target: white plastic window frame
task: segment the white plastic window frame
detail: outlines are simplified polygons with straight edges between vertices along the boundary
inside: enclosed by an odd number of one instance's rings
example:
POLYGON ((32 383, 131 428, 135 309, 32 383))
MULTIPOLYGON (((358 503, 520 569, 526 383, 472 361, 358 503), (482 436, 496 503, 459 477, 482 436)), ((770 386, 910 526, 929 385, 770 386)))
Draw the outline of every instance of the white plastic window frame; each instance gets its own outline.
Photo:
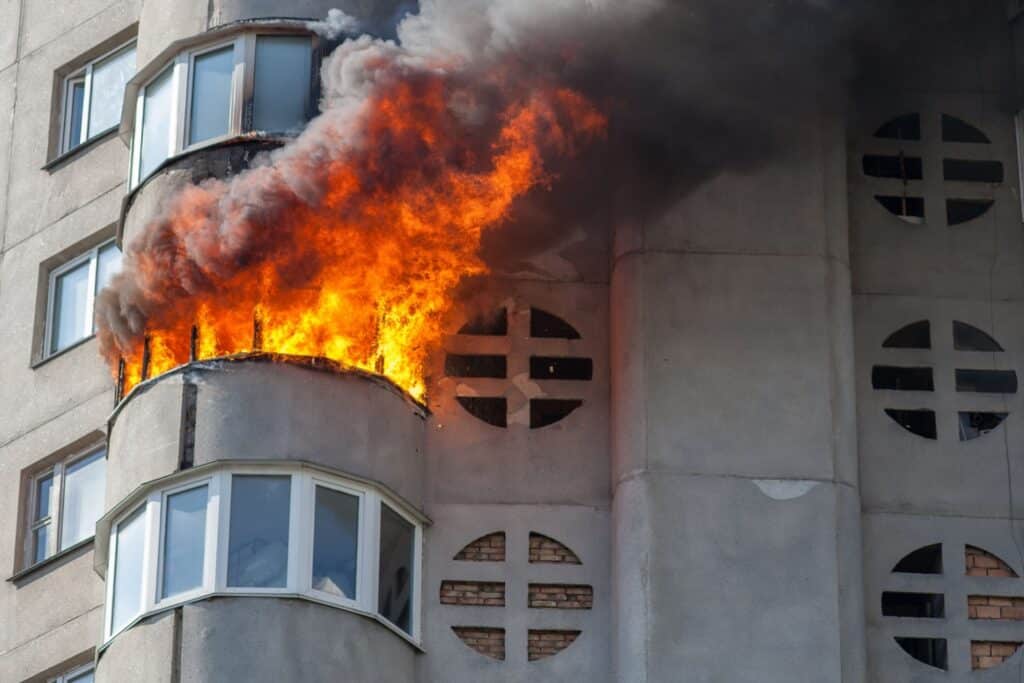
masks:
MULTIPOLYGON (((136 41, 132 39, 94 59, 65 78, 63 86, 61 118, 60 154, 67 154, 91 139, 88 135, 89 116, 92 93, 93 72, 95 65, 107 59, 136 46, 136 41), (71 106, 73 86, 78 83, 84 83, 81 129, 79 142, 75 147, 71 147, 71 106)), ((92 137, 99 137, 115 129, 116 125, 98 133, 92 137)))
POLYGON ((95 670, 95 664, 91 662, 75 668, 63 673, 57 677, 48 679, 46 683, 74 683, 75 678, 87 673, 94 672, 95 670))
POLYGON ((104 644, 146 616, 182 604, 213 596, 276 596, 299 597, 369 616, 416 646, 420 643, 422 572, 422 523, 406 512, 401 505, 369 484, 300 467, 235 466, 205 473, 149 493, 145 500, 118 515, 111 525, 108 550, 103 640, 104 644), (231 479, 233 475, 290 476, 288 564, 286 586, 265 588, 227 586, 227 573, 231 501, 231 479), (352 599, 312 589, 312 565, 316 485, 359 496, 357 595, 352 599), (203 586, 194 590, 160 599, 165 521, 164 503, 169 495, 204 484, 209 483, 208 491, 203 586), (415 530, 411 633, 404 631, 378 612, 378 579, 380 506, 384 504, 408 521, 415 530), (141 610, 118 630, 112 630, 112 607, 118 526, 140 509, 145 505, 145 529, 141 610))
POLYGON ((140 175, 141 140, 146 90, 151 83, 165 73, 167 67, 173 68, 172 81, 172 100, 166 161, 179 155, 229 140, 249 131, 251 117, 246 114, 253 97, 255 78, 255 59, 256 41, 260 36, 290 35, 310 38, 311 61, 315 56, 316 42, 313 35, 298 30, 275 32, 249 32, 238 34, 230 39, 214 42, 180 53, 139 89, 136 104, 129 177, 129 189, 134 188, 147 178, 140 175), (232 75, 228 128, 224 135, 188 144, 195 57, 233 45, 234 67, 232 75))
POLYGON ((44 340, 41 357, 45 359, 58 354, 65 350, 90 338, 95 335, 95 301, 99 259, 99 252, 109 246, 115 244, 116 239, 110 239, 103 242, 65 263, 51 270, 48 276, 47 299, 44 340), (89 270, 88 285, 86 293, 86 313, 81 337, 65 346, 51 351, 51 344, 54 331, 54 309, 57 278, 81 265, 87 261, 89 262, 89 270))
MULTIPOLYGON (((59 552, 61 537, 63 533, 63 503, 64 473, 68 467, 82 460, 90 457, 104 450, 104 445, 95 445, 89 448, 76 452, 51 466, 42 469, 31 477, 27 499, 28 513, 23 549, 24 565, 26 569, 44 563, 59 552), (49 495, 49 515, 39 520, 34 519, 35 511, 37 507, 38 483, 50 475, 54 476, 49 495), (52 533, 47 536, 47 547, 45 557, 35 562, 35 547, 34 538, 36 529, 49 525, 52 533)), ((93 534, 77 542, 65 550, 93 539, 93 534)))

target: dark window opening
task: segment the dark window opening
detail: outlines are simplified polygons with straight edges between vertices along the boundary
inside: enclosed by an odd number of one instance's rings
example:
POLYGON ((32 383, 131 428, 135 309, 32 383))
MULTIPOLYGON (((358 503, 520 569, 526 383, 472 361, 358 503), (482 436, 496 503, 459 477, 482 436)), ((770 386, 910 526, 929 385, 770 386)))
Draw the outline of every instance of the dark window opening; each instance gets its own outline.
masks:
POLYGON ((920 114, 916 113, 912 113, 897 117, 887 122, 877 129, 874 136, 878 138, 906 140, 921 140, 920 114))
POLYGON ((531 308, 530 315, 530 336, 538 338, 552 338, 579 339, 582 337, 577 330, 567 322, 561 318, 538 308, 531 308))
POLYGON ((947 142, 976 143, 985 144, 989 144, 991 141, 982 131, 968 123, 958 118, 943 113, 942 118, 942 141, 947 142))
POLYGON ((999 370, 955 369, 956 391, 961 392, 992 393, 1006 393, 1011 394, 1017 392, 1017 374, 1013 371, 999 370))
POLYGON ((953 329, 954 347, 956 350, 971 351, 993 351, 1000 352, 1004 350, 992 337, 980 329, 968 324, 958 321, 953 321, 953 329))
POLYGON ((487 423, 497 427, 507 428, 507 400, 503 397, 474 397, 458 396, 457 400, 467 412, 487 423))
POLYGON ((944 180, 949 181, 959 181, 997 184, 1003 182, 1004 176, 1002 163, 997 161, 950 159, 943 159, 943 166, 944 180))
POLYGON ((485 378, 505 378, 507 374, 507 364, 505 356, 497 355, 469 355, 447 354, 445 362, 445 372, 448 377, 485 378))
POLYGON ((930 340, 930 322, 926 320, 922 320, 905 326, 888 336, 881 346, 885 348, 931 349, 930 340))
POLYGON ((948 669, 947 652, 947 643, 946 639, 926 638, 917 638, 895 637, 895 641, 904 651, 915 659, 928 665, 944 670, 948 669))
POLYGON ((921 547, 902 558, 891 571, 899 573, 930 574, 942 574, 943 570, 942 559, 942 543, 921 547))
POLYGON ((969 441, 980 437, 996 429, 1007 417, 1008 413, 966 411, 958 413, 958 428, 960 441, 969 441))
POLYGON ((914 434, 930 439, 937 439, 935 412, 931 410, 915 410, 885 409, 885 413, 899 425, 914 434))
POLYGON ((567 416, 583 404, 583 400, 567 399, 530 399, 530 428, 535 429, 544 427, 559 421, 567 416))
POLYGON ((875 198, 881 205, 891 213, 904 220, 911 223, 922 223, 925 215, 924 202, 923 197, 901 196, 876 195, 875 198))
POLYGON ((530 379, 542 380, 547 379, 588 381, 592 379, 593 371, 593 363, 590 358, 570 357, 551 357, 531 356, 530 361, 530 379))
POLYGON ((863 160, 863 171, 867 176, 882 178, 893 178, 905 180, 920 180, 924 176, 921 157, 910 157, 901 155, 864 155, 863 160))
POLYGON ((921 618, 944 618, 944 594, 934 593, 894 592, 885 591, 882 595, 882 616, 921 618))
POLYGON ((979 217, 987 212, 993 204, 993 200, 957 199, 947 199, 946 204, 947 224, 951 226, 962 224, 979 217))
POLYGON ((462 335, 501 336, 507 335, 508 329, 508 322, 507 309, 502 308, 489 314, 479 314, 467 322, 459 329, 458 333, 462 335))
POLYGON ((872 370, 872 385, 874 389, 882 389, 902 391, 934 391, 932 369, 928 367, 910 367, 874 366, 872 370))

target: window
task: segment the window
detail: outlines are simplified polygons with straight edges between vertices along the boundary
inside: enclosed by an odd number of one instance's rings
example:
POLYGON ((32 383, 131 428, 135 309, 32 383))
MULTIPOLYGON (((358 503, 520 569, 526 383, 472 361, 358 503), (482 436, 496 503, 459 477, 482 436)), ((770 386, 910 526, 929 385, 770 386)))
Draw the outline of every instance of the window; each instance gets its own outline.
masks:
POLYGON ((232 479, 231 500, 231 520, 228 550, 228 586, 256 588, 285 587, 287 580, 289 533, 289 517, 291 476, 264 476, 234 475, 232 479))
POLYGON ((188 141, 190 145, 226 135, 228 131, 231 100, 231 85, 234 57, 234 46, 228 46, 198 55, 193 58, 188 141))
POLYGON ((413 512, 372 485, 354 481, 307 465, 274 464, 222 467, 184 473, 175 482, 144 494, 141 506, 127 500, 126 513, 113 519, 107 539, 106 553, 108 590, 106 632, 108 640, 142 615, 213 595, 281 595, 310 598, 317 602, 375 616, 394 631, 412 639, 418 638, 418 602, 422 555, 422 529, 413 512))
POLYGON ((380 529, 379 596, 378 603, 380 614, 406 632, 411 632, 411 617, 413 576, 415 557, 415 527, 398 513, 382 502, 380 512, 380 529))
POLYGON ((77 667, 55 678, 49 679, 48 683, 94 683, 94 665, 90 663, 85 665, 77 667))
POLYGON ((165 512, 161 578, 161 598, 167 598, 201 587, 204 580, 206 516, 208 496, 208 485, 199 486, 167 495, 164 506, 165 512))
POLYGON ((258 36, 256 42, 253 99, 254 114, 253 129, 271 132, 287 132, 301 129, 308 118, 308 106, 310 95, 309 75, 311 67, 310 39, 300 36, 258 36))
POLYGON ((63 110, 63 128, 61 138, 61 153, 71 151, 79 145, 116 127, 120 121, 125 84, 135 72, 136 62, 136 50, 134 44, 122 47, 92 62, 65 79, 63 110))
POLYGON ((47 317, 44 356, 52 355, 93 335, 95 330, 94 311, 95 295, 108 284, 115 272, 120 268, 121 253, 114 242, 110 241, 92 249, 51 272, 49 278, 47 317))
POLYGON ((114 564, 112 590, 110 598, 111 630, 116 631, 122 628, 141 611, 143 594, 142 589, 145 531, 145 516, 146 506, 142 505, 116 527, 113 546, 114 564))
POLYGON ((26 566, 36 564, 93 536, 96 522, 103 513, 105 490, 105 450, 98 450, 85 455, 79 454, 56 464, 37 475, 32 480, 30 500, 30 527, 27 535, 26 566))
POLYGON ((135 101, 135 137, 133 143, 131 180, 133 186, 141 182, 171 156, 247 132, 292 133, 299 131, 309 119, 314 85, 313 47, 315 38, 309 35, 240 33, 228 43, 202 47, 181 53, 141 89, 135 101), (178 111, 177 102, 186 103, 178 111))

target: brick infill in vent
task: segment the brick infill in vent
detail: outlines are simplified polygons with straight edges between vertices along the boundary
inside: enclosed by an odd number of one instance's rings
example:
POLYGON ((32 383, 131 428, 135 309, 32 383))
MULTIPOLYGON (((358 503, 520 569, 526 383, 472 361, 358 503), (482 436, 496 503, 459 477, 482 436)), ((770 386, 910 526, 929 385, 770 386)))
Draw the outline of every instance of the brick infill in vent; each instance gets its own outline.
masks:
POLYGON ((500 582, 448 581, 443 581, 440 590, 440 602, 444 605, 473 606, 484 606, 505 607, 505 584, 500 582))
POLYGON ((536 584, 530 583, 528 593, 528 607, 533 608, 574 609, 591 609, 593 604, 593 587, 585 585, 546 584, 536 584))
POLYGON ((967 576, 1012 577, 1017 577, 1016 572, 1004 562, 997 557, 981 549, 971 546, 966 546, 965 559, 967 576))
POLYGON ((528 634, 528 660, 533 661, 549 657, 558 653, 573 643, 580 634, 580 630, 537 630, 529 629, 528 634))
POLYGON ((563 544, 553 539, 538 533, 531 532, 529 539, 529 563, 548 563, 581 564, 579 557, 563 544))
POLYGON ((968 597, 968 615, 970 619, 1012 621, 1024 620, 1024 598, 1015 597, 985 596, 972 595, 968 597))
POLYGON ((453 626, 452 629, 455 633, 467 646, 484 655, 503 662, 506 654, 505 647, 505 630, 501 628, 470 626, 453 626))
POLYGON ((979 670, 994 668, 1013 656, 1017 649, 1021 646, 1021 642, 976 641, 971 641, 971 657, 972 669, 979 670))
POLYGON ((504 562, 506 558, 506 537, 504 532, 496 532, 480 538, 465 546, 453 559, 459 561, 487 561, 504 562))

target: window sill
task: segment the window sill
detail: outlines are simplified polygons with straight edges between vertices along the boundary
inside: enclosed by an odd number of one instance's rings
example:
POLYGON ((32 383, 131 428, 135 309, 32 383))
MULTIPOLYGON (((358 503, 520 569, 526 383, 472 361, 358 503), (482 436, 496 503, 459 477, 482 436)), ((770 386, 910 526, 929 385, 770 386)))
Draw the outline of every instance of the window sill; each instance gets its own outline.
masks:
POLYGON ((59 357, 64 355, 96 338, 95 333, 76 341, 72 344, 44 357, 34 360, 30 365, 30 369, 34 370, 59 357))
POLYGON ((13 574, 6 581, 19 586, 27 582, 29 578, 33 580, 54 570, 74 557, 81 555, 86 548, 91 548, 95 538, 91 536, 41 561, 13 574))
POLYGON ((115 136, 118 130, 118 126, 116 125, 97 134, 74 148, 60 154, 43 165, 40 169, 50 172, 54 171, 61 167, 75 157, 94 147, 100 143, 115 136))

